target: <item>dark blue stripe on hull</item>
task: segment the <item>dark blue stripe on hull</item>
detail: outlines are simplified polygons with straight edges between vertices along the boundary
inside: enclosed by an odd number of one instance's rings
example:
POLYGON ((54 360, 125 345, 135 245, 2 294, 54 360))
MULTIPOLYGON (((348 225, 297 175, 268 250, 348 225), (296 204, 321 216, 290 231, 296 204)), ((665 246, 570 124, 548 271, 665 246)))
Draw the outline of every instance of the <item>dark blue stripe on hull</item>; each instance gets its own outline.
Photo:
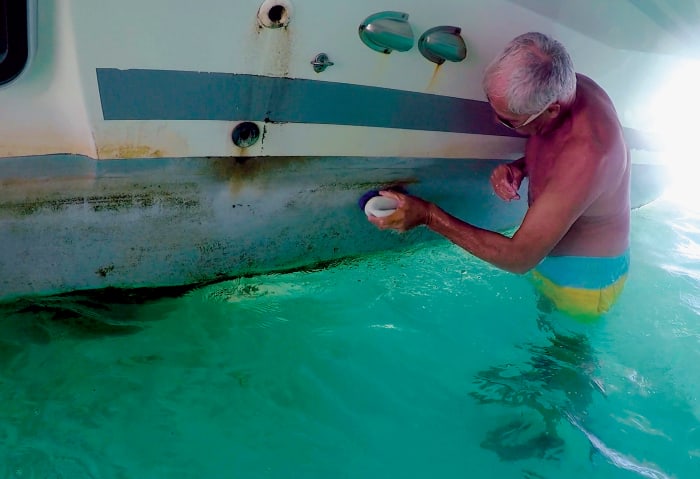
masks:
POLYGON ((488 103, 480 101, 376 87, 322 81, 235 74, 177 71, 97 69, 97 77, 105 120, 209 120, 236 121, 240 120, 345 125, 507 136, 518 136, 496 123, 488 103))
MULTIPOLYGON (((497 123, 488 102, 446 96, 343 83, 240 74, 138 69, 101 69, 96 71, 104 120, 196 120, 247 121, 343 125, 518 137, 516 133, 497 123)), ((625 128, 625 138, 632 149, 656 150, 658 146, 645 132, 625 128)))

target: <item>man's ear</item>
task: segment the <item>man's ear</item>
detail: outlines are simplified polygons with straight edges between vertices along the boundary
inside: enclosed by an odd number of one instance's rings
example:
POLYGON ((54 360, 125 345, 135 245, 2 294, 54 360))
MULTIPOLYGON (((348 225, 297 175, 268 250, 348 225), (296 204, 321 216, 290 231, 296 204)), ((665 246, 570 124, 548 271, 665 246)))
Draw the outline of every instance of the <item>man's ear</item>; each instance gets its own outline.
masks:
POLYGON ((557 102, 549 106, 546 111, 546 115, 551 119, 555 119, 556 118, 560 115, 561 111, 561 105, 557 102))

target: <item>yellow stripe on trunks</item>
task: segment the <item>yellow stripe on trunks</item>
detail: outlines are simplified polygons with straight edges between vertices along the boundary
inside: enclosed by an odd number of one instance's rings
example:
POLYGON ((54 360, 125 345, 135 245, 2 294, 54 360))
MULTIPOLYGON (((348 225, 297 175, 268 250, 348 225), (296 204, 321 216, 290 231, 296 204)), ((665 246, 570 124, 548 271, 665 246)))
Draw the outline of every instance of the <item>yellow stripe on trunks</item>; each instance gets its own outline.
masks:
POLYGON ((608 311, 616 301, 623 290, 629 268, 629 250, 622 255, 610 257, 551 256, 544 259, 532 272, 532 278, 537 289, 561 311, 573 316, 592 319, 608 311))

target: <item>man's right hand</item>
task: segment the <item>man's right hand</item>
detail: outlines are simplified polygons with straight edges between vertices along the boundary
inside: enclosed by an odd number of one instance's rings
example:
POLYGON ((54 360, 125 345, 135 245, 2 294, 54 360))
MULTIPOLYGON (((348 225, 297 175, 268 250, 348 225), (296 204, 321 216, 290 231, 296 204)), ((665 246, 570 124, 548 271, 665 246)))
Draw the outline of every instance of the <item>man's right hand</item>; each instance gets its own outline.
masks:
POLYGON ((390 215, 384 217, 368 216, 368 220, 380 229, 392 229, 403 233, 420 225, 428 225, 430 218, 431 204, 423 199, 410 195, 388 190, 389 191, 379 191, 379 195, 396 200, 397 206, 396 211, 390 215))
POLYGON ((508 201, 521 199, 518 191, 524 176, 521 170, 518 168, 509 164, 502 164, 495 168, 490 178, 492 186, 496 195, 497 195, 502 199, 508 201))

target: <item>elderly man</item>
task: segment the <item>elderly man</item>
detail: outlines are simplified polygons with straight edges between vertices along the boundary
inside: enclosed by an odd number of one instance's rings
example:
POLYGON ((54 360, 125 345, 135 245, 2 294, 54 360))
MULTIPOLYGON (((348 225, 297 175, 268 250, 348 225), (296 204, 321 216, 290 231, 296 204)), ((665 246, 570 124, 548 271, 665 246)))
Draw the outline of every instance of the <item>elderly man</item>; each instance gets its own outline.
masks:
POLYGON ((379 228, 404 231, 423 224, 476 256, 502 269, 516 273, 531 272, 538 288, 559 309, 573 315, 596 316, 608 310, 622 291, 629 266, 630 186, 630 157, 613 104, 602 88, 589 78, 575 73, 571 59, 562 44, 541 33, 527 33, 514 39, 486 70, 483 85, 488 100, 499 122, 528 137, 524 158, 496 167, 490 179, 496 195, 507 201, 519 198, 518 190, 524 177, 529 177, 528 210, 520 227, 512 237, 475 227, 448 214, 436 205, 416 197, 391 191, 381 191, 381 195, 396 199, 398 207, 394 214, 382 218, 370 216, 369 220, 379 228))

